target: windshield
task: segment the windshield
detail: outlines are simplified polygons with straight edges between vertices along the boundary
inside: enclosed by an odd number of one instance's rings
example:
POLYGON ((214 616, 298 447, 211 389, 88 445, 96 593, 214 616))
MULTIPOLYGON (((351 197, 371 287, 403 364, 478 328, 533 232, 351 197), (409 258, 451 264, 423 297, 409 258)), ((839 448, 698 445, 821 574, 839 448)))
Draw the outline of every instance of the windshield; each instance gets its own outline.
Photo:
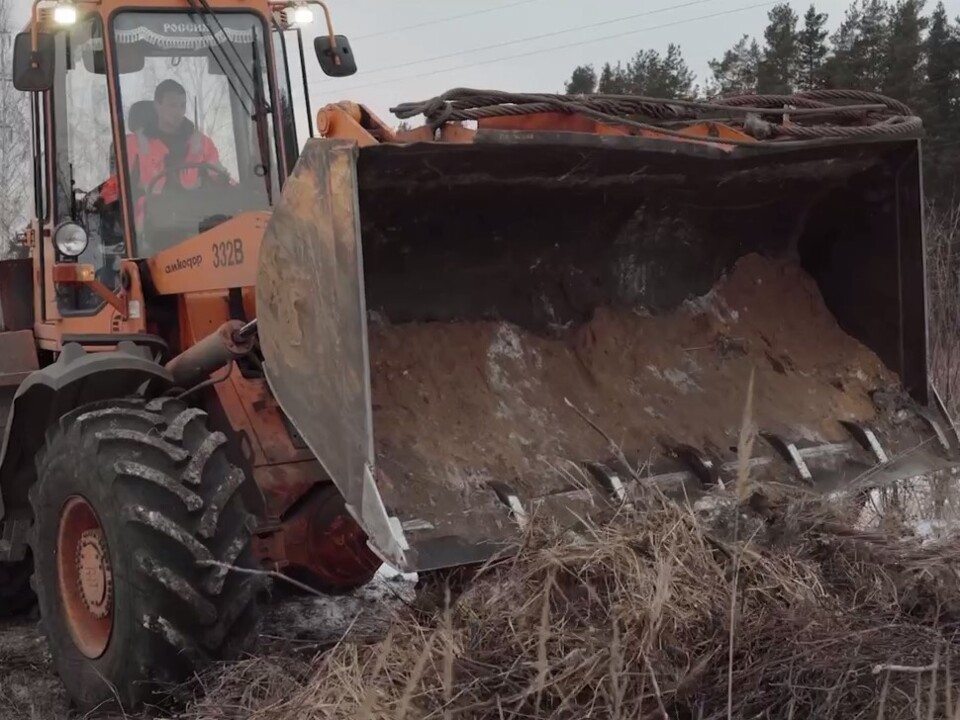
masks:
POLYGON ((119 78, 121 118, 126 135, 125 164, 132 195, 136 256, 149 257, 245 211, 268 209, 279 195, 273 112, 264 27, 259 17, 251 13, 153 12, 124 12, 117 15, 112 27, 119 78))

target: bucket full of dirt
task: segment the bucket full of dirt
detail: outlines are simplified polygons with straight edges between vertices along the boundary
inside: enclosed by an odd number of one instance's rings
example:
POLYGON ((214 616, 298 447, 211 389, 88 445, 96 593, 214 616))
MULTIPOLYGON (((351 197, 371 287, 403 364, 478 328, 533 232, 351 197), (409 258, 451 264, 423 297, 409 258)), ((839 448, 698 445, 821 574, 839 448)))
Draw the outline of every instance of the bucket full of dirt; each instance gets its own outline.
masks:
POLYGON ((902 140, 727 148, 635 137, 489 130, 467 143, 428 142, 364 147, 340 140, 309 141, 265 235, 257 303, 267 376, 278 399, 385 558, 406 569, 423 570, 483 560, 514 538, 534 512, 573 522, 631 500, 629 475, 687 495, 730 480, 749 387, 758 440, 751 465, 766 478, 829 491, 869 477, 876 483, 951 466, 956 441, 928 383, 920 184, 916 140, 902 140))

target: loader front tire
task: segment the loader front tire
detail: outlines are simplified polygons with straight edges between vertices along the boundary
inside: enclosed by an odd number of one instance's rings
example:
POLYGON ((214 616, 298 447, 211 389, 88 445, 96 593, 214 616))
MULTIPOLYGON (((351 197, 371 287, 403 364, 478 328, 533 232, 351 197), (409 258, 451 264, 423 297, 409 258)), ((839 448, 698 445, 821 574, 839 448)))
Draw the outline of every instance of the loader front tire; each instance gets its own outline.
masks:
POLYGON ((255 527, 240 490, 248 480, 225 456, 225 435, 207 430, 205 413, 170 399, 157 401, 120 400, 93 404, 70 413, 47 433, 46 446, 37 458, 37 480, 30 494, 35 517, 32 545, 39 607, 53 658, 71 700, 82 710, 120 705, 125 710, 135 709, 159 690, 173 686, 212 661, 235 659, 257 634, 260 602, 267 583, 262 575, 232 572, 209 561, 252 569, 251 531, 255 527))

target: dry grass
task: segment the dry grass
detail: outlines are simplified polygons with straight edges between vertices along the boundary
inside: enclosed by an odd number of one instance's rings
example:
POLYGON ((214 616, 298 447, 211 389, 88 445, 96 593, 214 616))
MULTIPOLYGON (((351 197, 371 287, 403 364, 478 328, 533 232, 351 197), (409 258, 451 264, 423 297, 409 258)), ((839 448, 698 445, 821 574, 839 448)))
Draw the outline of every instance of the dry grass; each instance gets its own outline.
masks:
POLYGON ((730 493, 694 510, 652 494, 635 513, 621 515, 605 527, 581 528, 577 535, 553 536, 540 526, 516 556, 486 566, 450 606, 425 614, 412 608, 398 617, 386 641, 368 645, 342 644, 291 671, 289 661, 262 660, 243 663, 206 682, 206 696, 190 705, 185 717, 279 720, 298 718, 725 718, 788 717, 899 718, 954 717, 951 708, 960 698, 952 673, 960 666, 960 645, 955 638, 960 616, 959 544, 924 545, 880 533, 854 533, 851 521, 838 511, 800 500, 757 514, 750 503, 739 505, 730 493))

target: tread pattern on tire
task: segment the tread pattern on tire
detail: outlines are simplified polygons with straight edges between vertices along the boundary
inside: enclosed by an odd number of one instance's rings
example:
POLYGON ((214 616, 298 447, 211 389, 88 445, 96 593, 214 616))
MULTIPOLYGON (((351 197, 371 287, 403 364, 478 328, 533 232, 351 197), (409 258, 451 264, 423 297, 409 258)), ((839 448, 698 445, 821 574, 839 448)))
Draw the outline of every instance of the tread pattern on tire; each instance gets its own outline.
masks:
MULTIPOLYGON (((140 635, 129 641, 130 666, 150 673, 139 680, 181 680, 212 660, 232 659, 248 647, 258 628, 260 595, 269 585, 267 577, 229 571, 228 566, 253 566, 250 542, 256 522, 243 503, 242 488, 248 476, 230 463, 225 452, 226 436, 207 429, 205 413, 172 398, 151 401, 117 400, 85 407, 67 415, 47 433, 47 445, 37 458, 38 479, 30 494, 38 517, 34 535, 42 531, 40 510, 58 491, 53 485, 65 452, 81 455, 76 462, 97 461, 100 477, 111 481, 117 500, 127 567, 145 591, 130 591, 127 596, 136 598, 140 635), (146 636, 152 636, 168 647, 167 653, 146 636)), ((125 705, 138 703, 148 693, 145 689, 129 688, 120 691, 125 705)), ((59 590, 41 577, 38 586, 42 608, 51 606, 41 598, 59 590)))

